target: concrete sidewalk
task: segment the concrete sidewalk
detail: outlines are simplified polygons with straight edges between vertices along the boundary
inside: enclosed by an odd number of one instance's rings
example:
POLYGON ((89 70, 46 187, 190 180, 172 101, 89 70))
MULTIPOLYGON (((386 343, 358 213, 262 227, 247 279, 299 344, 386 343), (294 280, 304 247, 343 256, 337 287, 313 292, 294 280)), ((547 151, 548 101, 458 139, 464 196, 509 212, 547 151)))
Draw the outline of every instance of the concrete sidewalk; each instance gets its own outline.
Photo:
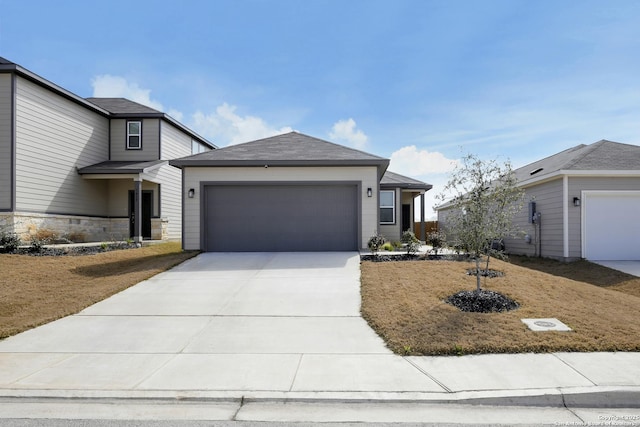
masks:
POLYGON ((571 353, 463 356, 459 357, 402 357, 393 354, 360 316, 359 257, 357 253, 252 253, 244 254, 203 254, 74 315, 26 332, 0 342, 0 398, 155 399, 187 399, 236 402, 362 403, 381 402, 400 404, 408 402, 564 407, 640 407, 640 353, 571 353))

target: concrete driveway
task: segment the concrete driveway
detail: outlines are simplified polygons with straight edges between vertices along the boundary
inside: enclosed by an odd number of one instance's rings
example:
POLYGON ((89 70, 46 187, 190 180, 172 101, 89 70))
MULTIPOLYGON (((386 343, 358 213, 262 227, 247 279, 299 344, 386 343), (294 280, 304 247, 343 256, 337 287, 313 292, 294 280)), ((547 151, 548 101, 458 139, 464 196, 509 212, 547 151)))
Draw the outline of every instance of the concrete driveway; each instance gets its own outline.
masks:
POLYGON ((395 357, 360 316, 359 253, 286 253, 202 254, 169 271, 156 276, 72 316, 51 323, 0 342, 0 362, 5 368, 0 373, 0 388, 111 390, 265 390, 269 391, 342 390, 398 390, 444 391, 441 387, 425 375, 416 375, 416 368, 405 360, 395 357))
POLYGON ((635 261, 631 260, 627 261, 591 261, 597 264, 629 274, 635 276, 640 277, 640 260, 635 261))

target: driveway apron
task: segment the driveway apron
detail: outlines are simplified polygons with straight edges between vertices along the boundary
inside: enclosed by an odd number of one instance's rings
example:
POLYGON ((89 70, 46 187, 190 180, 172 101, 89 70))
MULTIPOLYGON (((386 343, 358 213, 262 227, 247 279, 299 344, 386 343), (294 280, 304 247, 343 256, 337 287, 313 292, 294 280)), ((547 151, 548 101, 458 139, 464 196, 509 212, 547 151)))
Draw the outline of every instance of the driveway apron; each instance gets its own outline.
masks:
POLYGON ((359 255, 354 252, 320 253, 205 253, 86 309, 80 313, 23 333, 0 342, 0 389, 108 390, 147 391, 153 390, 298 391, 443 391, 441 387, 425 375, 417 375, 415 366, 391 353, 360 316, 359 255))

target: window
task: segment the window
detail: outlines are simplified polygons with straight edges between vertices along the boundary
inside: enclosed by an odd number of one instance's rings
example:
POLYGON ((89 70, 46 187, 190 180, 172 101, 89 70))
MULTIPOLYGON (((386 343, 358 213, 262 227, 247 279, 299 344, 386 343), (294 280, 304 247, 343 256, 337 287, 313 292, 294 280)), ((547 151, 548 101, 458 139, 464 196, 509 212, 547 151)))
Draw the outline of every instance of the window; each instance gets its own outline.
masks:
POLYGON ((131 121, 127 123, 127 149, 141 149, 141 140, 142 122, 138 121, 131 121))
POLYGON ((380 224, 395 224, 395 191, 380 191, 380 224))

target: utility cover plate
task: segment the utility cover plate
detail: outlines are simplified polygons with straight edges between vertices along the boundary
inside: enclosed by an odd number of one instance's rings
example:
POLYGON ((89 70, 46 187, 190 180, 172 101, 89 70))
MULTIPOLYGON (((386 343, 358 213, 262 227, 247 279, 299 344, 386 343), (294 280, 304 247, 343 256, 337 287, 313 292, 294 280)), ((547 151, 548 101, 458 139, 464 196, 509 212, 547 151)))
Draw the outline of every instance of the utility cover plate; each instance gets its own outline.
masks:
POLYGON ((521 321, 527 325, 530 330, 535 331, 571 331, 573 330, 556 318, 534 318, 532 319, 521 319, 521 321))

